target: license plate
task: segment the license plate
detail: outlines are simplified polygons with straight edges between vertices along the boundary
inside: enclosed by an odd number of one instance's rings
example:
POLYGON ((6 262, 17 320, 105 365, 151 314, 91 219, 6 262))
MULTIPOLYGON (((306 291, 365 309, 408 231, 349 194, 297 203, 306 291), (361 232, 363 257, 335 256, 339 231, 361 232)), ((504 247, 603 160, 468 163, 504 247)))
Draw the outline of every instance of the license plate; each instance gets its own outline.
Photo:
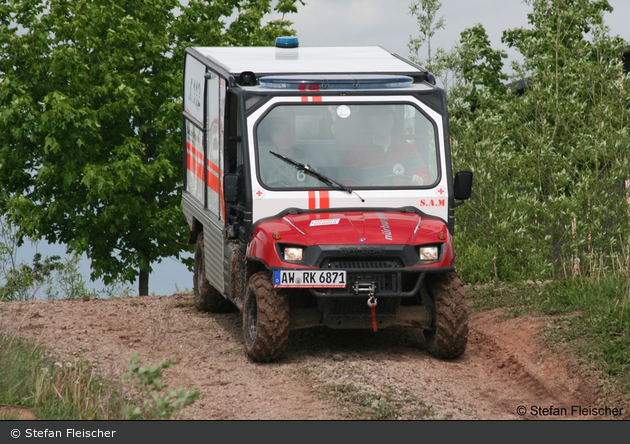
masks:
POLYGON ((274 288, 346 288, 346 270, 274 270, 274 288))

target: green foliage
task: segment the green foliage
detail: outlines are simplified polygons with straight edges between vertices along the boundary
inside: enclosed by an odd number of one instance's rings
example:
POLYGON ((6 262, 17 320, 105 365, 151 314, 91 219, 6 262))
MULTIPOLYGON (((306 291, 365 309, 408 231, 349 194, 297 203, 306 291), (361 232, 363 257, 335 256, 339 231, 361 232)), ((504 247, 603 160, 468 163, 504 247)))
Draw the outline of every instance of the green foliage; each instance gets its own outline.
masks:
POLYGON ((503 61, 507 56, 505 52, 492 49, 486 32, 482 25, 476 24, 474 27, 465 29, 461 34, 461 38, 459 47, 461 74, 464 82, 472 87, 472 92, 467 98, 469 101, 474 103, 478 101, 476 92, 478 88, 485 88, 496 94, 505 91, 505 87, 502 82, 508 78, 502 71, 503 67, 503 61))
POLYGON ((106 384, 95 375, 93 370, 86 362, 56 362, 46 358, 44 350, 30 341, 0 335, 0 404, 26 408, 32 411, 38 420, 98 420, 121 419, 122 405, 116 388, 106 384))
POLYGON ((129 373, 123 374, 123 380, 134 382, 144 398, 143 404, 139 406, 123 402, 120 387, 113 386, 97 377, 89 363, 78 361, 57 361, 47 358, 43 348, 31 342, 15 337, 11 338, 0 335, 0 405, 5 405, 26 408, 32 411, 38 420, 109 420, 132 419, 169 419, 177 417, 180 410, 191 404, 200 396, 196 391, 173 390, 167 391, 167 386, 161 382, 163 370, 175 363, 166 361, 146 367, 138 365, 140 357, 136 351, 132 359, 129 373))
POLYGON ((425 42, 428 48, 428 57, 427 59, 428 65, 431 65, 431 39, 435 34, 438 29, 444 29, 445 21, 443 16, 437 18, 437 14, 442 5, 439 0, 418 0, 409 6, 409 13, 416 19, 420 36, 416 38, 410 37, 410 41, 408 47, 412 55, 412 60, 418 62, 418 51, 425 42))
POLYGON ((17 254, 19 234, 10 222, 0 218, 0 302, 7 301, 19 301, 44 298, 49 299, 90 299, 102 297, 118 297, 130 295, 131 289, 121 281, 114 281, 107 285, 101 291, 89 290, 78 266, 81 256, 74 254, 63 259, 58 256, 50 256, 44 257, 39 253, 34 254, 32 265, 17 260, 17 254))
POLYGON ((271 45, 275 36, 291 33, 284 18, 262 24, 269 12, 294 13, 299 0, 284 0, 272 6, 271 0, 208 2, 193 0, 183 7, 177 0, 130 1, 114 0, 20 0, 1 5, 0 53, 0 213, 10 215, 26 236, 44 238, 51 243, 65 243, 71 252, 85 253, 91 261, 93 280, 102 276, 106 284, 120 278, 130 282, 140 277, 140 294, 148 294, 148 277, 152 264, 166 257, 178 257, 187 249, 188 228, 180 207, 182 182, 181 117, 182 54, 186 45, 271 45))
POLYGON ((156 419, 167 420, 177 416, 180 410, 195 402, 199 395, 199 391, 186 391, 181 388, 174 390, 167 390, 167 385, 162 383, 163 371, 175 363, 169 360, 163 360, 158 364, 153 364, 147 367, 139 365, 140 359, 139 353, 135 352, 131 360, 130 370, 122 376, 123 380, 134 382, 136 387, 140 392, 143 398, 142 405, 133 405, 124 407, 124 414, 126 419, 136 420, 141 419, 156 419))
POLYGON ((450 63, 462 82, 460 88, 451 88, 449 95, 453 162, 456 169, 470 169, 475 175, 472 200, 457 210, 456 225, 460 272, 465 280, 484 282, 495 280, 542 280, 552 278, 603 274, 626 269, 630 250, 630 175, 630 133, 627 122, 630 105, 629 75, 623 73, 620 56, 629 46, 619 38, 609 36, 602 14, 610 10, 608 2, 583 0, 531 1, 530 28, 504 31, 504 41, 521 52, 524 62, 513 66, 523 89, 502 87, 502 54, 491 49, 484 31, 479 25, 464 32, 460 43, 451 54, 450 63))
POLYGON ((476 93, 478 88, 484 87, 496 91, 504 91, 505 87, 502 82, 508 78, 502 73, 503 61, 507 56, 505 52, 491 48, 489 38, 483 26, 479 24, 464 30, 461 34, 460 42, 448 51, 438 47, 435 57, 432 57, 430 40, 438 29, 444 29, 445 21, 443 16, 438 19, 437 14, 442 5, 438 0, 423 0, 410 4, 410 14, 416 18, 420 36, 416 38, 411 37, 408 46, 413 61, 423 66, 441 80, 442 86, 449 95, 449 98, 463 100, 468 103, 477 101, 476 93), (418 56, 419 50, 426 42, 428 57, 426 61, 421 61, 418 56))
POLYGON ((168 419, 175 418, 180 410, 191 404, 200 396, 197 391, 166 391, 167 386, 161 382, 162 371, 174 363, 166 360, 148 367, 138 365, 140 358, 138 354, 134 354, 129 373, 123 374, 123 379, 134 382, 144 397, 143 405, 139 406, 122 401, 121 387, 105 382, 98 377, 89 363, 78 361, 56 361, 47 357, 44 349, 31 341, 27 341, 17 337, 8 337, 0 335, 0 405, 26 408, 33 412, 38 420, 109 420, 132 419, 168 419))
POLYGON ((509 86, 501 87, 501 64, 480 27, 465 31, 458 46, 451 52, 448 67, 462 82, 449 90, 450 122, 454 168, 472 170, 475 176, 472 199, 456 211, 456 236, 459 271, 465 281, 495 284, 472 291, 474 304, 481 307, 512 306, 514 315, 533 309, 559 317, 550 324, 547 334, 553 345, 562 344, 610 376, 626 395, 630 392, 629 314, 630 224, 630 134, 627 115, 630 108, 630 78, 623 70, 621 55, 628 50, 628 43, 609 35, 602 16, 611 9, 607 1, 575 0, 533 0, 528 29, 505 30, 502 41, 521 52, 524 62, 512 64, 515 73, 509 86), (540 285, 523 285, 524 281, 539 281, 540 285))

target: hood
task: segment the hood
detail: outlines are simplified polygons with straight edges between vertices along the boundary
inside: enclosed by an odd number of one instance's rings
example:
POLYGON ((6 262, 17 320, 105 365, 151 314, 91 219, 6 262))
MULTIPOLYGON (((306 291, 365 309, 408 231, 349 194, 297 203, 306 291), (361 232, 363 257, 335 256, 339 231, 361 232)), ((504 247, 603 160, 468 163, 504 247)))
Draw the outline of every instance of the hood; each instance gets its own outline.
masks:
POLYGON ((381 244, 388 245, 415 244, 418 240, 427 238, 436 239, 439 232, 446 232, 447 228, 442 220, 424 217, 414 213, 392 212, 385 211, 381 212, 374 212, 348 212, 314 213, 284 216, 280 221, 283 226, 282 235, 285 242, 305 243, 307 245, 343 245, 364 244, 368 245, 381 244))

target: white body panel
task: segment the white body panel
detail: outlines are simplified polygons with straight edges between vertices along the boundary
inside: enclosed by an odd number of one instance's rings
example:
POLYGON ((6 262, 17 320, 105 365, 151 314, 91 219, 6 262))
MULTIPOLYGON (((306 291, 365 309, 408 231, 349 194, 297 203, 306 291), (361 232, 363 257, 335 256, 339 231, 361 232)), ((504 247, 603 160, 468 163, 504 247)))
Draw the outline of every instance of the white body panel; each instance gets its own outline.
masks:
POLYGON ((195 47, 197 52, 232 73, 240 73, 246 71, 251 71, 257 73, 275 73, 279 74, 300 73, 391 73, 420 72, 418 68, 392 55, 392 53, 378 46, 371 47, 306 47, 294 48, 256 47, 195 47))
MULTIPOLYGON (((255 223, 260 220, 274 216, 288 208, 313 209, 357 208, 394 208, 410 206, 417 208, 429 215, 435 216, 448 221, 447 171, 443 159, 439 162, 440 178, 436 185, 428 189, 361 189, 352 194, 336 189, 309 191, 279 191, 266 188, 261 184, 255 166, 252 162, 252 222, 255 223)), ((365 102, 411 103, 419 108, 433 120, 438 128, 437 137, 439 146, 444 147, 443 123, 442 116, 412 97, 379 95, 347 98, 350 103, 365 102)), ((270 100, 266 105, 248 117, 249 155, 250 159, 256 159, 256 152, 254 132, 255 123, 269 108, 278 103, 303 103, 303 97, 284 97, 270 100)), ((343 98, 323 96, 321 102, 339 103, 343 98)), ((440 148, 439 153, 444 151, 440 148)))

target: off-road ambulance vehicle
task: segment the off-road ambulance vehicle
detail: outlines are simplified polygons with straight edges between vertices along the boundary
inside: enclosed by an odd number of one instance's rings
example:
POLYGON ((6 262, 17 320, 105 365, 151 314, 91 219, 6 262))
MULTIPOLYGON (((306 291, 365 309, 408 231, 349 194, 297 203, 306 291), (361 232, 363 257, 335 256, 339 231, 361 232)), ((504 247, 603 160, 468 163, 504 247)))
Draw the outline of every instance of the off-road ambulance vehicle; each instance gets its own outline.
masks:
POLYGON ((194 294, 197 309, 220 313, 237 307, 243 314, 244 341, 249 358, 263 363, 278 358, 286 348, 290 330, 317 326, 377 330, 396 325, 423 329, 427 350, 438 357, 455 358, 465 351, 468 333, 466 304, 462 284, 454 268, 454 208, 471 194, 472 173, 465 171, 452 175, 445 92, 436 86, 433 76, 421 67, 380 47, 300 47, 295 37, 278 38, 275 47, 193 47, 186 49, 183 100, 184 212, 191 229, 190 243, 197 243, 194 258, 194 294))

